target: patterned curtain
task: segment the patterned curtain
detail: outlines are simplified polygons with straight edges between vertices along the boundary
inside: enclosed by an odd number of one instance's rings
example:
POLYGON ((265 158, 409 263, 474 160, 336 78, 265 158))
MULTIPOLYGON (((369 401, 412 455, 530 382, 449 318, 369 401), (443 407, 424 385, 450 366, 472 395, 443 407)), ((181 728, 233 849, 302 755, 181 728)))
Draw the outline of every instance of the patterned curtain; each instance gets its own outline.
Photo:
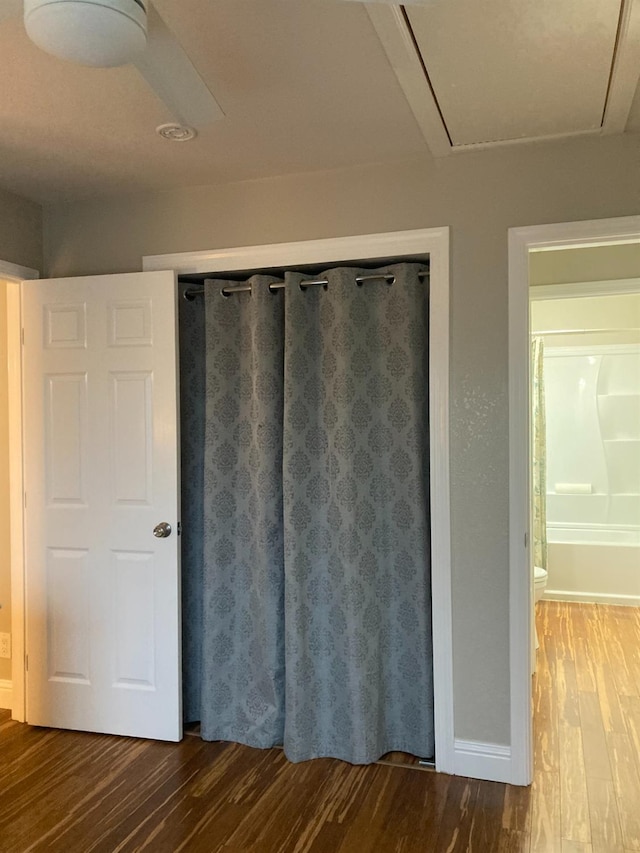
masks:
POLYGON ((285 752, 293 762, 325 755, 356 763, 373 762, 387 751, 398 750, 425 756, 433 755, 433 703, 430 611, 428 365, 428 288, 418 277, 419 266, 405 264, 384 269, 397 279, 390 287, 383 279, 356 287, 357 270, 343 269, 323 273, 329 288, 300 289, 301 274, 287 274, 285 369, 284 480, 286 643, 286 683, 285 752))
POLYGON ((544 345, 542 337, 533 337, 531 345, 531 364, 532 388, 531 392, 532 408, 532 520, 533 559, 534 565, 547 570, 546 488, 546 429, 544 379, 544 345))
POLYGON ((283 359, 283 294, 270 292, 268 276, 254 276, 250 281, 252 291, 225 296, 221 290, 234 282, 207 282, 205 293, 206 327, 206 420, 204 470, 204 574, 203 595, 201 729, 203 739, 236 741, 260 748, 282 743, 284 700, 284 653, 282 477, 283 359))
POLYGON ((397 279, 391 286, 380 280, 356 287, 355 276, 372 272, 343 268, 322 274, 329 286, 300 289, 301 274, 286 273, 286 290, 270 293, 268 276, 251 278, 251 292, 223 296, 220 289, 231 282, 208 282, 206 300, 206 415, 203 456, 204 530, 199 605, 192 594, 185 605, 197 612, 189 648, 200 643, 199 700, 202 737, 265 747, 281 744, 293 762, 324 755, 365 764, 394 749, 431 757, 434 743, 430 598, 428 396, 428 285, 418 278, 419 265, 403 264, 383 268, 397 279))

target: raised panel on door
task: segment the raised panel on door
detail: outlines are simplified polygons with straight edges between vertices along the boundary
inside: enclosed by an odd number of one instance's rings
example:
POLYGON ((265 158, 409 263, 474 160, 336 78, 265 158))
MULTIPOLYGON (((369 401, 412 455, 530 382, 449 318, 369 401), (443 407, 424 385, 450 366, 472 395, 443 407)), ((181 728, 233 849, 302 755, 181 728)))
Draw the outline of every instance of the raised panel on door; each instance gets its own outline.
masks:
POLYGON ((45 409, 44 415, 45 439, 45 470, 47 503, 86 506, 86 489, 88 429, 87 416, 87 373, 45 375, 44 379, 45 409))
POLYGON ((113 502, 120 505, 149 505, 152 499, 153 481, 152 475, 153 449, 152 375, 151 371, 110 373, 110 422, 112 426, 111 444, 112 450, 113 502))
POLYGON ((175 277, 173 273, 146 273, 31 282, 23 284, 24 348, 23 353, 25 446, 27 634, 27 719, 32 724, 174 740, 181 738, 179 552, 177 534, 162 540, 153 536, 154 525, 166 520, 176 532, 179 520, 175 277))
POLYGON ((90 580, 88 574, 88 550, 82 549, 48 548, 46 558, 47 610, 48 676, 50 680, 91 685, 91 646, 87 641, 90 636, 91 612, 90 580))
POLYGON ((156 690, 155 641, 155 566, 153 553, 113 551, 112 564, 114 583, 112 606, 113 670, 114 684, 120 688, 138 690, 156 690))

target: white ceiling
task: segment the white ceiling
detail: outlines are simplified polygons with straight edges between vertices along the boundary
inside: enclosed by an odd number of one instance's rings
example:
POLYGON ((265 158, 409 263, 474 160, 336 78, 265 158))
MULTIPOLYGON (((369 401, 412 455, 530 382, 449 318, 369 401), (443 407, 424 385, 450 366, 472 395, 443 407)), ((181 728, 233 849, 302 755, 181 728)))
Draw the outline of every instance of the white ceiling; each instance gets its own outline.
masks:
MULTIPOLYGON (((183 46, 223 109, 226 117, 202 131, 193 143, 169 143, 156 136, 154 127, 173 118, 132 67, 89 70, 46 56, 28 41, 19 17, 0 21, 0 186, 35 200, 49 202, 95 195, 220 183, 429 156, 422 132, 363 3, 314 0, 154 0, 156 8, 183 46)), ((442 107, 457 142, 536 135, 539 129, 564 132, 579 124, 597 128, 607 84, 618 0, 438 0, 425 9, 410 9, 442 101, 442 107), (529 7, 515 37, 486 11, 496 4, 515 13, 529 7), (536 42, 538 52, 529 56, 528 45, 536 42)), ((640 100, 637 96, 628 128, 640 130, 640 100)))

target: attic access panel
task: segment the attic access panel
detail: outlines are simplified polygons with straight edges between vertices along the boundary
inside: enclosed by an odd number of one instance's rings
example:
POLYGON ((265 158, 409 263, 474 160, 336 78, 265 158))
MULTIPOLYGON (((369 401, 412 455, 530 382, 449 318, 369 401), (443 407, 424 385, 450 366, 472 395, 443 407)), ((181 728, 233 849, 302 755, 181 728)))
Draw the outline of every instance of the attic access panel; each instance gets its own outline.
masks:
POLYGON ((597 131, 602 127, 616 49, 622 0, 493 0, 489 3, 479 3, 474 0, 448 0, 426 6, 406 5, 404 12, 453 147, 503 141, 597 131))

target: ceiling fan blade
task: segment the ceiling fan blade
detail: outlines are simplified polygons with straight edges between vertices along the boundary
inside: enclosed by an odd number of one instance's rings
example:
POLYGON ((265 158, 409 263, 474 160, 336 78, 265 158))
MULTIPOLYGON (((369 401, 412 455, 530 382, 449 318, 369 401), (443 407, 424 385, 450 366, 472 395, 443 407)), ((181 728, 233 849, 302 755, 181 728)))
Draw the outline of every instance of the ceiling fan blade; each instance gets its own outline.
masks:
POLYGON ((180 123, 198 129, 202 128, 223 117, 224 113, 188 57, 186 53, 153 6, 149 4, 147 8, 148 22, 148 42, 146 50, 135 61, 136 66, 149 85, 180 123))
POLYGON ((23 9, 22 4, 22 0, 0 0, 0 21, 15 17, 21 17, 23 9))

